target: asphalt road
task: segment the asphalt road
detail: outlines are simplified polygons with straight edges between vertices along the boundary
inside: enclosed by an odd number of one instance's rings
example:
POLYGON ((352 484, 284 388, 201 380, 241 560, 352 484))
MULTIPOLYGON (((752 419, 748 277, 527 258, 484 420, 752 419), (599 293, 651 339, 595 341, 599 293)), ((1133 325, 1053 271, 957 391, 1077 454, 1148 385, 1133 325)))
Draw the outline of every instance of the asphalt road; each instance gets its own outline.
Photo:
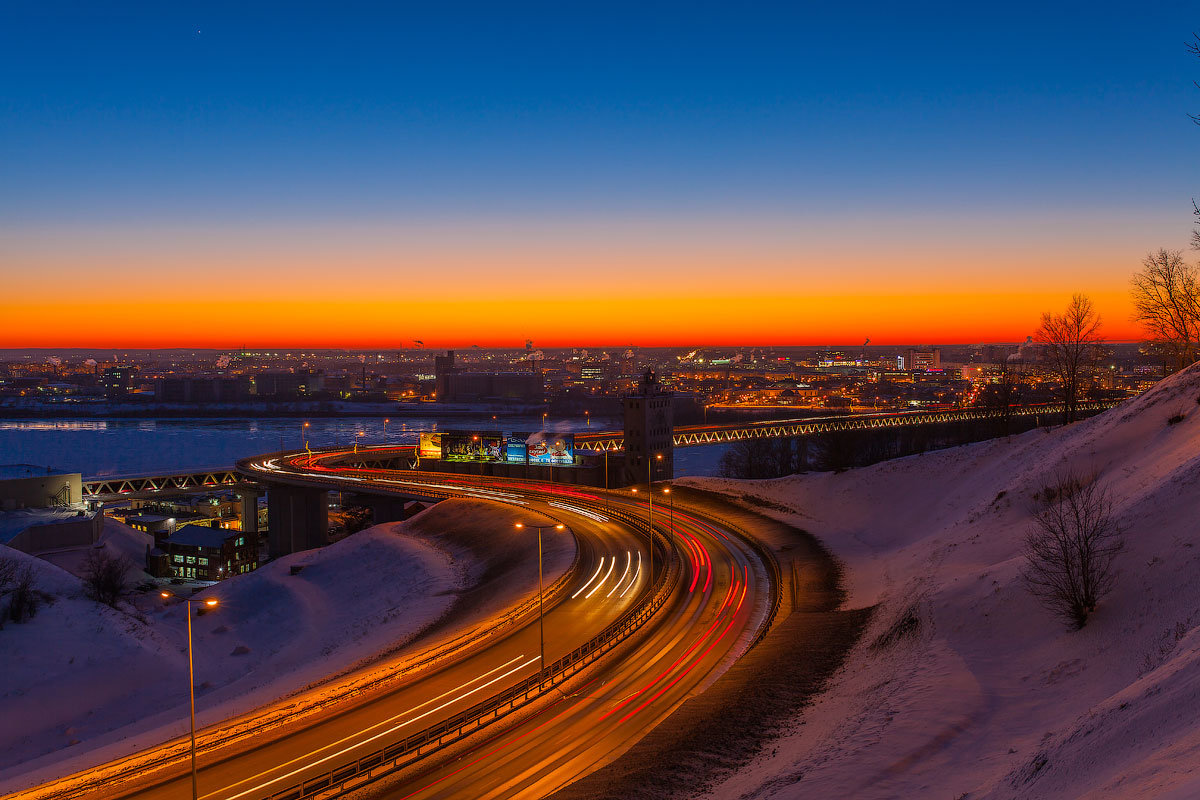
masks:
MULTIPOLYGON (((766 614, 769 587, 764 569, 751 549, 717 520, 677 503, 672 516, 667 505, 655 502, 655 526, 668 530, 682 558, 681 576, 670 599, 630 645, 590 668, 581 692, 559 698, 537 714, 484 729, 454 758, 436 752, 378 786, 381 797, 538 797, 549 793, 615 759, 693 694, 708 686, 744 649, 766 614)), ((539 669, 539 629, 536 617, 529 624, 446 666, 416 675, 399 687, 351 707, 339 707, 248 749, 200 754, 199 795, 207 800, 245 800, 267 797, 416 733, 520 682, 539 669)), ((604 498, 572 486, 361 469, 313 468, 304 457, 274 464, 296 480, 363 490, 368 485, 451 495, 467 494, 522 506, 562 521, 575 533, 581 552, 577 583, 545 616, 545 656, 548 664, 590 639, 637 601, 649 584, 647 535, 594 509, 604 498)), ((173 799, 190 796, 190 777, 185 760, 166 775, 153 776, 153 785, 106 786, 92 796, 173 799)), ((628 494, 607 501, 641 516, 646 505, 628 494)))

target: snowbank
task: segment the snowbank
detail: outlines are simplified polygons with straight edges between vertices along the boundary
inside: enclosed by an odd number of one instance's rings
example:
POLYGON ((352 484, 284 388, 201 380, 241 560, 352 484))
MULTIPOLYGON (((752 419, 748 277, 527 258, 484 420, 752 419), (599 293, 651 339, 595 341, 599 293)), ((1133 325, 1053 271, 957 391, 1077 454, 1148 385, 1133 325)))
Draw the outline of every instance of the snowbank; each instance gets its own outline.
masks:
MULTIPOLYGON (((454 614, 469 621, 526 596, 536 584, 536 557, 529 559, 530 544, 513 536, 513 511, 474 501, 444 501, 407 522, 375 526, 325 548, 294 554, 216 585, 198 596, 219 596, 220 607, 193 620, 198 713, 200 725, 226 719, 402 649, 436 626, 443 631, 454 614), (492 603, 455 611, 480 587, 487 587, 492 603), (508 576, 512 585, 508 593, 494 590, 508 576)), ((55 565, 16 553, 38 570, 40 588, 56 598, 30 622, 0 629, 0 704, 6 720, 0 731, 0 792, 28 784, 33 776, 45 779, 154 744, 187 731, 187 677, 185 618, 181 603, 153 604, 145 615, 115 611, 85 599, 79 579, 55 565)), ((126 527, 112 522, 105 532, 105 546, 121 552, 145 548, 126 527)), ((565 570, 574 556, 574 541, 566 536, 547 556, 554 569, 565 570)))
POLYGON ((816 534, 847 563, 851 606, 880 604, 871 626, 826 694, 809 709, 775 749, 709 792, 711 797, 1104 797, 1195 796, 1200 792, 1200 726, 1194 712, 1200 704, 1200 377, 1197 365, 1110 412, 1075 425, 906 458, 840 474, 823 473, 763 482, 696 480, 697 485, 790 506, 792 514, 762 508, 816 534), (1094 474, 1111 489, 1128 542, 1116 588, 1083 630, 1071 632, 1032 599, 1019 580, 1022 535, 1031 527, 1035 496, 1066 468, 1094 474))
MULTIPOLYGON (((136 582, 150 577, 144 573, 148 548, 153 547, 154 539, 152 534, 136 530, 116 520, 106 518, 103 522, 103 526, 98 544, 110 555, 126 559, 133 566, 129 577, 136 582)), ((77 576, 82 576, 89 548, 73 548, 41 555, 41 558, 77 576)))

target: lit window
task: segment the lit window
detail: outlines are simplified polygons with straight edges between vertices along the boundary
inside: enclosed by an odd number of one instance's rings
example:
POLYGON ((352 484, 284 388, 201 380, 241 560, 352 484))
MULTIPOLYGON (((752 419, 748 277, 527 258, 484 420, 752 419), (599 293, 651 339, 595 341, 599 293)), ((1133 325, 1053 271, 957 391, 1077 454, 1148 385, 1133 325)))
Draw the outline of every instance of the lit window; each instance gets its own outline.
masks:
POLYGON ((176 554, 173 557, 174 563, 184 563, 184 559, 182 555, 176 554))
POLYGON ((189 564, 194 564, 196 563, 196 559, 192 556, 188 556, 185 561, 189 564))
POLYGON ((197 563, 202 566, 207 566, 209 562, 208 558, 207 558, 202 557, 198 559, 197 563))

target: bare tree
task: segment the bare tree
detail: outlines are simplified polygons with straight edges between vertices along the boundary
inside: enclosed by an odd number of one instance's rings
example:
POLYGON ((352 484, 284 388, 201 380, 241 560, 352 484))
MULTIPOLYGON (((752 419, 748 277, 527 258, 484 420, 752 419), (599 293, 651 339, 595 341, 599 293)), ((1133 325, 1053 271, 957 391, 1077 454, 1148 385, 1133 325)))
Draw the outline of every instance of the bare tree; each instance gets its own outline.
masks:
MULTIPOLYGON (((1192 240, 1192 248, 1200 251, 1200 207, 1193 199, 1193 211, 1198 227, 1194 228, 1192 240)), ((1193 33, 1193 41, 1186 45, 1188 52, 1200 58, 1200 34, 1193 33)), ((1190 115, 1193 121, 1200 126, 1200 115, 1190 115)))
POLYGON ((103 549, 94 549, 88 555, 83 566, 83 579, 85 590, 92 599, 115 608, 117 602, 129 594, 131 587, 129 579, 131 565, 127 558, 112 555, 103 549))
POLYGON ((35 615, 42 598, 41 594, 36 587, 36 580, 32 564, 26 563, 22 565, 15 565, 10 584, 7 586, 8 604, 6 611, 7 617, 14 622, 21 623, 35 615))
POLYGON ((14 583, 18 570, 18 564, 17 559, 6 554, 0 553, 0 596, 6 594, 14 583))
POLYGON ((1111 496, 1095 479, 1085 479, 1069 471, 1044 490, 1043 507, 1035 514, 1035 525, 1025 538, 1026 567, 1021 575, 1028 588, 1046 607, 1066 621, 1074 629, 1082 628, 1102 598, 1112 590, 1116 576, 1114 562, 1123 548, 1123 533, 1115 521, 1111 496))
POLYGON ((985 385, 977 398, 976 405, 998 411, 999 429, 1006 436, 1010 431, 1014 408, 1020 401, 1020 377, 1016 367, 1004 356, 995 363, 995 377, 985 385))
POLYGON ((1065 422, 1073 422, 1076 417, 1081 382, 1087 370, 1094 362, 1098 354, 1098 347, 1102 340, 1100 335, 1101 319, 1087 295, 1078 293, 1073 295, 1063 314, 1044 313, 1036 338, 1046 344, 1046 352, 1051 369, 1062 384, 1065 422))
POLYGON ((1197 268, 1185 262, 1180 252, 1161 249, 1145 256, 1142 270, 1132 277, 1132 298, 1135 311, 1133 318, 1145 328, 1153 341, 1163 344, 1176 358, 1180 369, 1196 361, 1197 345, 1200 340, 1200 286, 1197 279, 1197 268))

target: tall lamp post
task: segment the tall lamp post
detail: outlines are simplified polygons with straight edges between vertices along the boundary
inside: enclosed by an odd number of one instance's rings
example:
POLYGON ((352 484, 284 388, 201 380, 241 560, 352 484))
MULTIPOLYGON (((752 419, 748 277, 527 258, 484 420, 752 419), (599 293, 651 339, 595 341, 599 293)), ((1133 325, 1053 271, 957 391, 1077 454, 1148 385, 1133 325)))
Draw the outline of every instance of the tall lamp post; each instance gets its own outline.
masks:
POLYGON ((193 604, 201 605, 208 608, 212 608, 218 605, 218 600, 214 598, 208 598, 202 601, 189 598, 180 598, 168 591, 160 591, 160 596, 165 599, 176 597, 185 601, 187 612, 188 661, 189 673, 190 725, 190 735, 191 783, 193 800, 198 799, 196 756, 195 713, 194 673, 193 662, 192 628, 191 621, 193 604))
POLYGON ((310 423, 308 421, 304 421, 302 428, 302 434, 303 446, 306 450, 309 448, 308 441, 308 428, 310 427, 310 423))
POLYGON ((544 646, 543 585, 543 564, 542 531, 546 529, 564 530, 565 526, 561 524, 554 524, 541 526, 529 525, 519 522, 515 524, 516 529, 531 528, 537 530, 538 540, 538 577, 540 657, 540 672, 546 669, 544 646))

